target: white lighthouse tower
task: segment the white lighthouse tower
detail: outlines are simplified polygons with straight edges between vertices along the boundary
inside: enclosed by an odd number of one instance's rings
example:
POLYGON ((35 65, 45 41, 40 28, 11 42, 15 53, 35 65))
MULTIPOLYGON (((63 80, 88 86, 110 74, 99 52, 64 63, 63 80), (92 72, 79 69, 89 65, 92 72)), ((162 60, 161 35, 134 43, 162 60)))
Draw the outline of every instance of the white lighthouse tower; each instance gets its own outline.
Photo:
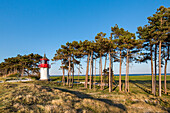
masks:
POLYGON ((49 71, 50 65, 48 64, 49 60, 44 53, 44 56, 41 60, 40 58, 40 62, 41 62, 39 66, 40 68, 40 80, 49 80, 50 79, 49 75, 49 71))

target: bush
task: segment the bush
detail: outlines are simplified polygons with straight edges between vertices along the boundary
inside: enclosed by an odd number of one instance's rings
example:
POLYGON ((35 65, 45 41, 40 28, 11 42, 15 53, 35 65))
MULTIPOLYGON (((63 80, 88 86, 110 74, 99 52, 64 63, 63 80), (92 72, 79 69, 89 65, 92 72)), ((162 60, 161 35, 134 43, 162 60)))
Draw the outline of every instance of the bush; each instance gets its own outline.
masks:
POLYGON ((39 80, 40 78, 40 76, 38 75, 29 75, 30 78, 35 80, 39 80))
POLYGON ((9 77, 19 77, 21 75, 19 73, 15 73, 8 76, 9 77))

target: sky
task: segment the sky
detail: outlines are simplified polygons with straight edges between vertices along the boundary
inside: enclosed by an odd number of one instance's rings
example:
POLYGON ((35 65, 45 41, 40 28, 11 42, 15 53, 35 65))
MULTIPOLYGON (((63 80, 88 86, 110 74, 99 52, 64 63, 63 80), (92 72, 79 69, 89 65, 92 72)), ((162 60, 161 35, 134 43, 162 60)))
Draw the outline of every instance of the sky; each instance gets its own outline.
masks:
MULTIPOLYGON (((0 62, 3 62, 5 58, 18 56, 17 53, 23 55, 33 53, 42 55, 42 57, 45 52, 49 60, 53 58, 56 51, 58 49, 67 42, 77 41, 84 40, 93 40, 97 33, 102 32, 106 33, 108 38, 111 32, 111 28, 116 24, 121 27, 130 32, 136 33, 137 27, 142 26, 148 24, 147 17, 152 16, 160 6, 170 7, 170 0, 0 0, 0 62)), ((145 63, 137 64, 133 62, 130 65, 130 73, 150 73, 150 63, 146 64, 145 63)), ((63 73, 59 69, 60 63, 59 61, 52 65, 50 71, 50 75, 60 75, 63 73)), ((114 62, 114 73, 119 73, 119 64, 114 62)), ((85 72, 86 67, 86 63, 84 60, 82 63, 83 68, 82 70, 82 74, 86 73, 85 72)), ((125 73, 125 66, 123 63, 122 73, 125 73)), ((169 62, 167 70, 170 74, 170 66, 169 62)), ((77 73, 77 69, 75 73, 77 73)))

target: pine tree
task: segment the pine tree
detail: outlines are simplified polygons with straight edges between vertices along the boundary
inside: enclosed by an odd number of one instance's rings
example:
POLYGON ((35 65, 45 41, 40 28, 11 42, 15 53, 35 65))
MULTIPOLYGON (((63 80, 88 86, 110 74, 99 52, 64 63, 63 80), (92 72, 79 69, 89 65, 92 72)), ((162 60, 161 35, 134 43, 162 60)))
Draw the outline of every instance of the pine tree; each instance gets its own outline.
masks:
POLYGON ((159 96, 161 96, 161 52, 162 44, 168 37, 168 31, 169 33, 168 28, 169 24, 168 20, 169 22, 169 17, 170 13, 169 12, 169 8, 166 8, 162 6, 160 6, 159 10, 158 8, 156 14, 152 14, 154 15, 152 17, 148 17, 149 23, 151 27, 150 28, 153 32, 152 31, 153 37, 159 44, 159 96))
POLYGON ((140 62, 147 62, 147 60, 151 60, 151 68, 152 84, 152 93, 155 94, 155 90, 154 83, 155 79, 154 81, 153 70, 153 45, 155 44, 155 40, 153 40, 150 28, 148 25, 146 25, 142 28, 143 27, 138 27, 138 29, 137 33, 139 34, 139 39, 143 40, 144 41, 143 46, 143 51, 140 52, 140 55, 138 59, 136 59, 140 62), (148 52, 149 50, 149 54, 148 52))
POLYGON ((118 61, 120 62, 119 71, 119 91, 123 90, 121 88, 121 73, 122 59, 123 61, 122 54, 123 48, 122 44, 123 46, 123 41, 120 36, 124 36, 126 32, 125 32, 123 28, 119 28, 117 24, 113 27, 111 27, 112 34, 114 35, 114 41, 116 45, 117 43, 117 52, 119 53, 119 57, 118 61))
POLYGON ((103 77, 102 72, 103 74, 102 65, 102 57, 106 52, 107 48, 108 47, 104 45, 107 44, 106 39, 107 38, 104 38, 106 34, 107 33, 100 32, 100 34, 99 32, 95 38, 96 43, 97 47, 96 47, 98 51, 98 53, 100 57, 100 72, 101 76, 100 74, 101 78, 101 90, 105 89, 104 88, 103 83, 103 77))

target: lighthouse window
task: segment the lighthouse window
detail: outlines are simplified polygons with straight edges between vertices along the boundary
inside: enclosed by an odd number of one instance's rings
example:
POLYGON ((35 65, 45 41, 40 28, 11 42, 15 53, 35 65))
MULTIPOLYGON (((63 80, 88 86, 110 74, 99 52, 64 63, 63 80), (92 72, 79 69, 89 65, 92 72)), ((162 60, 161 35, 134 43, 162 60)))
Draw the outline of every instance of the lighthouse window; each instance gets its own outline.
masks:
POLYGON ((45 61, 44 60, 40 61, 43 63, 41 64, 45 64, 45 61))

